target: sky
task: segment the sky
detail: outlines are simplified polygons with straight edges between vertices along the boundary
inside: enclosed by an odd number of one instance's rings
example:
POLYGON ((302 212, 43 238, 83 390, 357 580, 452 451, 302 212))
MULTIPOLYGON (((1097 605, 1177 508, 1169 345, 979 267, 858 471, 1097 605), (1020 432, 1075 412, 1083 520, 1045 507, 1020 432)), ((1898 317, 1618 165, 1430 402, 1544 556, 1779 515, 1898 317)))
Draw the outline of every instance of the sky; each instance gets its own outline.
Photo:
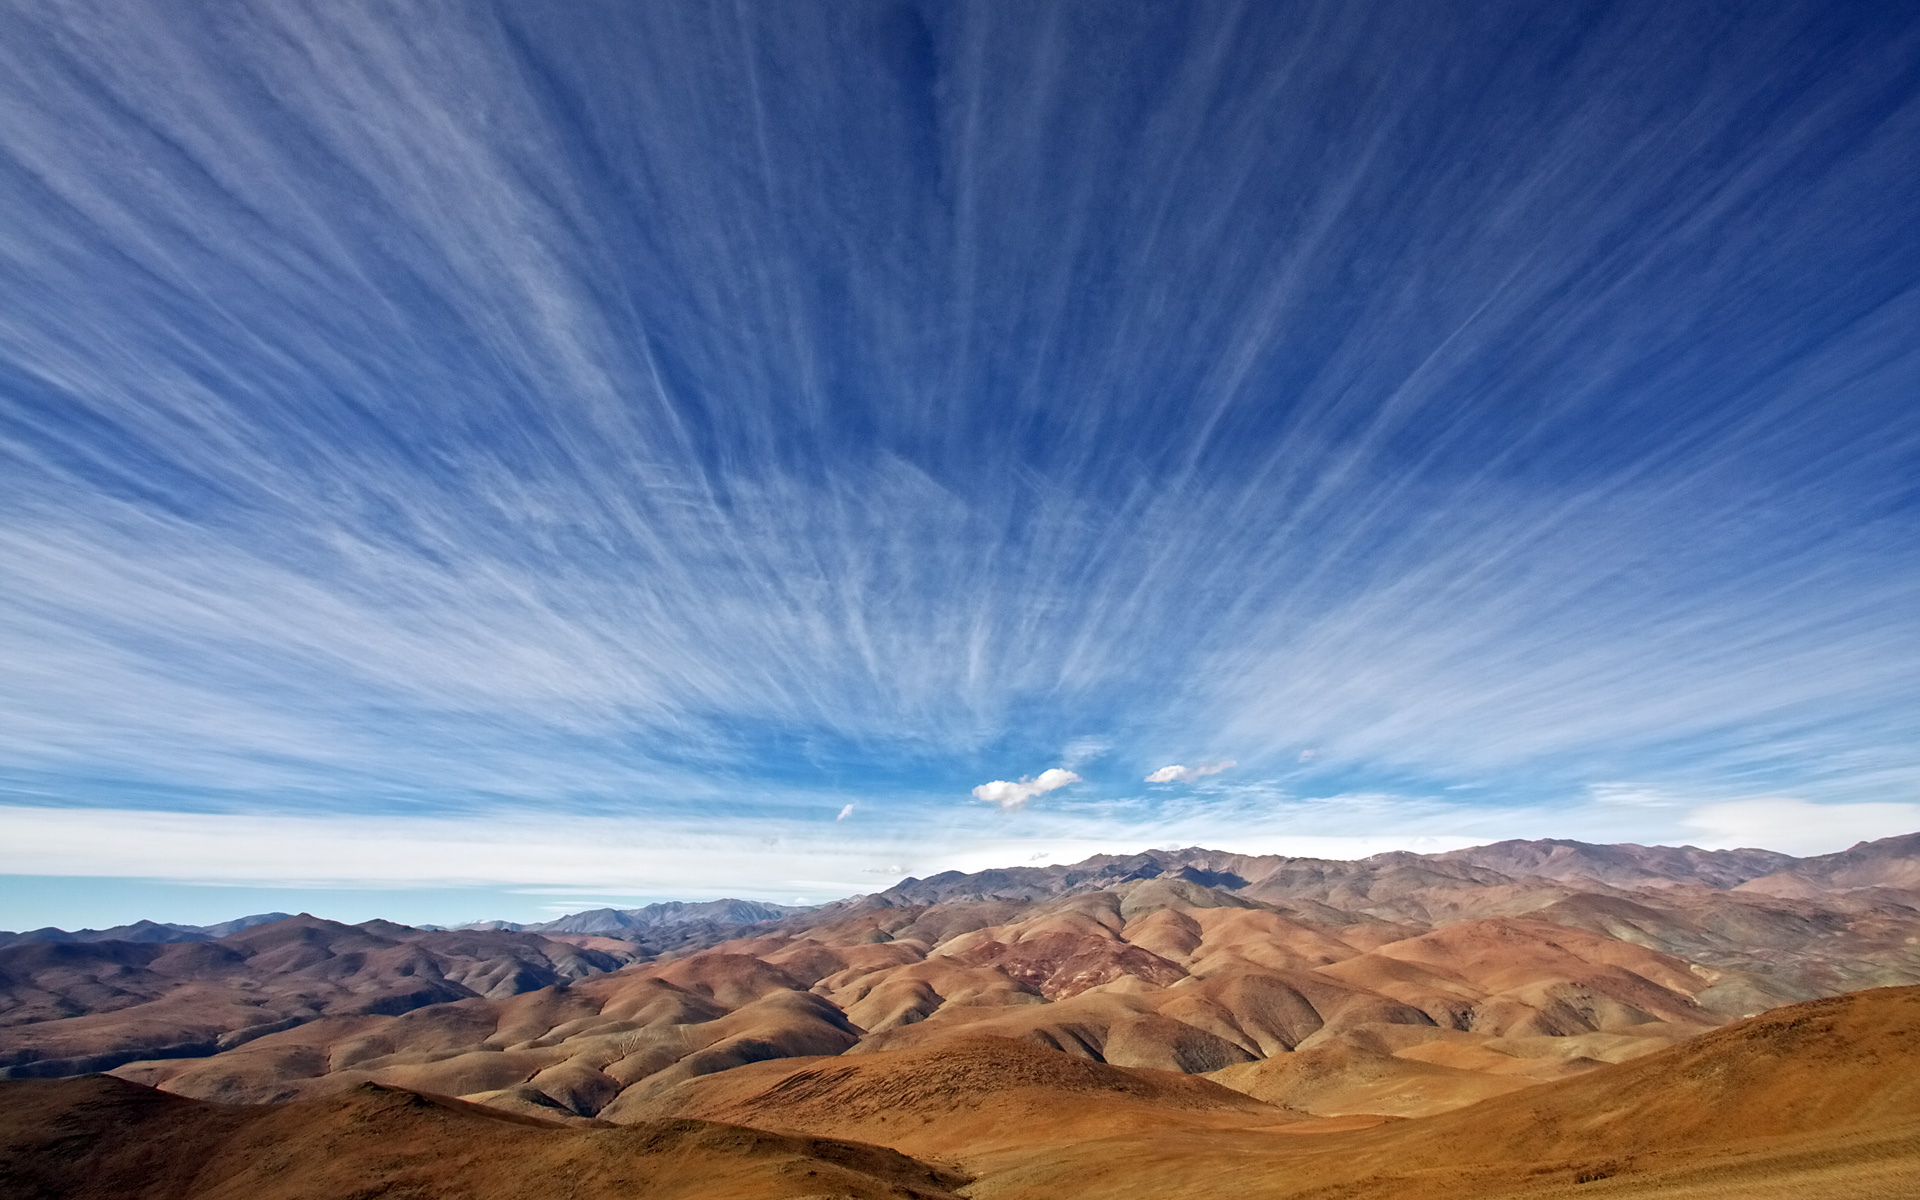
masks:
POLYGON ((0 37, 0 927, 216 920, 263 908, 438 922, 731 895, 810 904, 926 874, 1178 845, 1344 857, 1539 836, 1823 852, 1920 827, 1920 11, 1909 5, 1436 2, 913 4, 893 0, 143 4, 3 0, 0 37))

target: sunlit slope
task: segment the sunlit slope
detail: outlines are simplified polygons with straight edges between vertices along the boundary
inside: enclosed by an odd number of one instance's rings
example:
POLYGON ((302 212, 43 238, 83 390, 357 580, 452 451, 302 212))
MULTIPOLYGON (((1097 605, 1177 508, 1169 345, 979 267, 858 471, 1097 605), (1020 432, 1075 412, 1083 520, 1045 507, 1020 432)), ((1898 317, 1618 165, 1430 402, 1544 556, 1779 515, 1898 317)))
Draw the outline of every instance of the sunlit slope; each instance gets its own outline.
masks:
POLYGON ((831 1129, 835 1136, 878 1142, 918 1155, 968 1162, 998 1153, 1181 1130, 1260 1129, 1301 1122, 1304 1115, 1285 1111, 1209 1081, 1172 1072, 1117 1067, 1018 1041, 982 1037, 957 1039, 931 1048, 802 1060, 778 1060, 700 1078, 648 1096, 625 1095, 603 1114, 616 1121, 685 1116, 803 1133, 831 1129))
POLYGON ((1066 1194, 1088 1197, 1181 1196, 1392 1196, 1397 1198, 1560 1195, 1686 1198, 1779 1197, 1901 1197, 1920 1194, 1920 987, 1871 991, 1780 1009, 1651 1056, 1432 1117, 1319 1136, 1193 1131, 1107 1139, 1027 1157, 1000 1156, 969 1195, 1006 1198, 1066 1194))

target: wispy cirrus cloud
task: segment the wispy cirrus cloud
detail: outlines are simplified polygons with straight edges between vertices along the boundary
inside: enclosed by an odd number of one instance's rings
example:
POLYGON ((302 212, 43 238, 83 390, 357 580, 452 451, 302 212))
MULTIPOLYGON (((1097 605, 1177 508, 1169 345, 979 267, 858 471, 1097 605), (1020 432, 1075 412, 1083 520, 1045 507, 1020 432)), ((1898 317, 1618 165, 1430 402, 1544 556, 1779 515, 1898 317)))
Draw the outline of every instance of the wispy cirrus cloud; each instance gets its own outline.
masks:
POLYGON ((1198 765, 1191 767, 1177 764, 1165 766, 1157 769, 1146 776, 1143 782, 1156 783, 1189 782, 1222 772, 1236 765, 1232 760, 1225 760, 1217 763, 1198 765))
MULTIPOLYGON (((1278 794, 1429 794, 1469 779, 1491 821, 1533 804, 1582 820, 1592 781, 1628 779, 1697 805, 1760 795, 1900 805, 1920 783, 1920 567, 1912 555, 1920 266, 1905 205, 1920 139, 1909 20, 1796 9, 1832 37, 1796 39, 1794 20, 1708 20, 1633 3, 1592 21, 1573 50, 1535 28, 1504 49, 1413 4, 1314 16, 1143 9, 1082 48, 1035 32, 1043 13, 961 9, 854 35, 824 11, 587 7, 575 23, 457 6, 396 12, 353 4, 100 18, 69 4, 0 13, 0 266, 14 284, 0 300, 0 785, 56 806, 165 794, 241 815, 541 811, 756 821, 861 800, 859 827, 910 829, 1005 763, 1056 762, 1085 781, 1016 821, 1082 796, 1122 806, 1133 830, 1191 828, 1173 788, 1133 797, 1183 747, 1210 746, 1278 794)), ((1610 829, 1672 830, 1656 806, 1613 804, 1610 829)), ((1479 836, 1471 805, 1438 808, 1426 836, 1479 836)))

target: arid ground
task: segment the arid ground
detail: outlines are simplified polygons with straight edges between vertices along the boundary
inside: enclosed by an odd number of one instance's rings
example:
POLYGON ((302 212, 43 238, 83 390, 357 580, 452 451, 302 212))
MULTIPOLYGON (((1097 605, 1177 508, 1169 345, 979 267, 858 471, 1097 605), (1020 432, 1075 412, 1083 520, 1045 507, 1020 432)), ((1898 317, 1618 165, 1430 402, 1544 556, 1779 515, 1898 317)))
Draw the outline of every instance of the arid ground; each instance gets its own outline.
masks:
POLYGON ((628 1196, 1395 1196, 1859 1197, 1920 1195, 1920 839, 1908 836, 1821 858, 1545 842, 1343 863, 1190 850, 903 882, 886 892, 756 924, 716 925, 664 952, 635 940, 549 929, 442 931, 293 917, 198 941, 18 941, 0 951, 0 1186, 9 1197, 628 1196))

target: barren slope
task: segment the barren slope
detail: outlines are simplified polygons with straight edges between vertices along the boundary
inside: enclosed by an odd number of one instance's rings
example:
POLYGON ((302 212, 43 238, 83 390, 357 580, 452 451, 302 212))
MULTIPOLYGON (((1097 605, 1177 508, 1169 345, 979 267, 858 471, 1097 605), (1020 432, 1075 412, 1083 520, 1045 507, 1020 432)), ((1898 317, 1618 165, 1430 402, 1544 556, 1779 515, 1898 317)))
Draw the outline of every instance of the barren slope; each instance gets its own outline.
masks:
POLYGON ((413 930, 379 921, 351 927, 299 917, 192 944, 30 943, 0 950, 0 1072, 49 1076, 99 1068, 199 1099, 258 1104, 334 1095, 368 1082, 467 1098, 503 1110, 569 1122, 657 1110, 664 1093, 729 1071, 760 1079, 775 1059, 929 1053, 1005 1038, 1110 1066, 1208 1076, 1231 1089, 1324 1116, 1421 1116, 1649 1054, 1751 1013, 1863 986, 1920 982, 1920 895, 1889 886, 1907 877, 1913 839, 1890 839, 1822 859, 1794 860, 1761 852, 1511 842, 1443 856, 1393 854, 1353 863, 1183 850, 915 881, 625 966, 643 951, 593 934, 413 930), (1745 887, 1786 873, 1820 896, 1780 895, 1745 887))
POLYGON ((105 941, 92 943, 27 942, 0 949, 0 1078, 51 1077, 103 1070, 137 1059, 212 1055, 322 1017, 384 1017, 473 998, 510 996, 619 968, 628 958, 523 933, 421 931, 383 921, 348 926, 303 915, 242 930, 214 941, 171 944, 105 941))
POLYGON ((1229 1069, 1306 1049, 1348 1046, 1423 1078, 1485 1074, 1483 1082, 1381 1096, 1380 1113, 1430 1111, 1689 1037, 1728 1018, 1700 999, 1713 982, 1684 961, 1613 938, 1546 922, 1508 919, 1459 923, 1430 933, 1417 926, 1307 915, 1180 880, 1153 879, 1025 906, 983 903, 914 908, 872 906, 799 931, 764 934, 675 958, 506 997, 476 996, 387 1016, 357 1009, 265 1031, 223 1052, 125 1063, 118 1074, 197 1098, 256 1103, 330 1094, 367 1081, 458 1096, 512 1111, 580 1118, 653 1110, 641 1103, 687 1081, 778 1058, 937 1050, 986 1037, 1017 1040, 1115 1066, 1218 1076, 1233 1087, 1244 1082, 1229 1069), (1518 1049, 1531 1038, 1571 1039, 1607 1034, 1607 1054, 1531 1052, 1518 1049), (1419 1057, 1425 1043, 1469 1043, 1479 1053, 1452 1061, 1419 1057))
POLYGON ((982 1036, 945 1043, 937 1048, 770 1062, 691 1080, 652 1095, 619 1101, 603 1114, 616 1122, 682 1115, 775 1129, 880 1142, 920 1156, 965 1160, 1011 1148, 1069 1145, 1132 1133, 1178 1129, 1264 1128, 1301 1118, 1206 1080, 1169 1072, 1115 1067, 1017 1041, 982 1036))
POLYGON ((1225 1130, 1116 1138, 975 1162, 988 1173, 968 1194, 979 1198, 1193 1196, 1284 1197, 1378 1195, 1404 1200, 1461 1196, 1546 1196, 1851 1198, 1920 1195, 1920 987, 1860 993, 1779 1010, 1645 1058, 1435 1116, 1355 1131, 1290 1136, 1225 1130))
POLYGON ((365 1086, 341 1097, 282 1106, 238 1108, 185 1100, 104 1076, 73 1080, 0 1082, 0 1194, 27 1200, 332 1200, 352 1196, 539 1198, 647 1197, 651 1200, 818 1196, 943 1200, 963 1178, 878 1147, 824 1139, 798 1138, 698 1121, 660 1121, 623 1128, 568 1129, 442 1098, 365 1086))

